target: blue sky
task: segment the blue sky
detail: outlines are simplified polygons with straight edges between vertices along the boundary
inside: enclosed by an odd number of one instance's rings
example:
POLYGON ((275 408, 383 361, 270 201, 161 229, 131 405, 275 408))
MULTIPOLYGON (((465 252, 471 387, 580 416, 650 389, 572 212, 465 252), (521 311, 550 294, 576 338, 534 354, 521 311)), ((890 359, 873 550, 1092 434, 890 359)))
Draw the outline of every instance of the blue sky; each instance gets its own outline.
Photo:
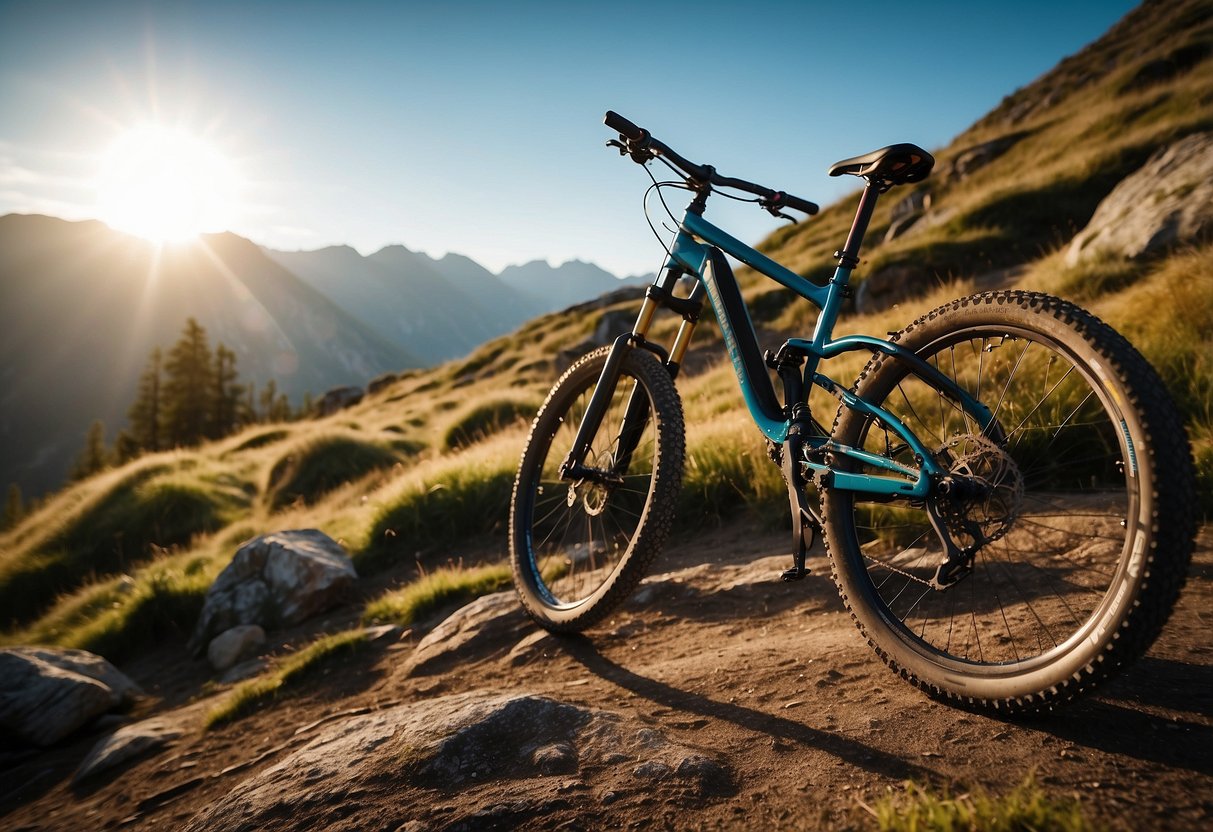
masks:
MULTIPOLYGON (((0 0, 0 212, 43 212, 74 219, 97 216, 95 185, 100 154, 122 132, 147 121, 179 125, 232 159, 244 185, 227 227, 260 243, 289 250, 346 242, 366 253, 395 242, 436 255, 457 250, 494 269, 534 259, 587 259, 621 275, 654 270, 662 257, 640 213, 646 175, 602 146, 610 135, 600 122, 607 108, 624 113, 691 159, 826 204, 855 184, 825 176, 830 162, 901 140, 939 148, 1011 93, 1102 34, 1134 4, 1120 0, 1057 2, 711 2, 691 3, 413 2, 15 2, 0 0)), ((778 223, 751 206, 711 206, 711 216, 743 239, 757 241, 778 223)))

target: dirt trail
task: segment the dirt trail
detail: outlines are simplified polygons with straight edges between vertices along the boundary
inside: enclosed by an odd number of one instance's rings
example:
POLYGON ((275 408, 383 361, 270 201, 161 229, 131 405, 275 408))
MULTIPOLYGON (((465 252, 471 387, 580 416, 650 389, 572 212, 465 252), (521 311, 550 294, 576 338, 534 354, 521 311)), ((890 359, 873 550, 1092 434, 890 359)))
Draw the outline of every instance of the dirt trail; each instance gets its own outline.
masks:
MULTIPOLYGON (((593 767, 545 776, 501 777, 468 788, 420 791, 402 776, 376 777, 323 806, 291 794, 260 828, 410 830, 457 828, 869 828, 873 821, 864 808, 906 779, 948 786, 955 793, 977 785, 1000 795, 1033 773, 1050 793, 1078 796, 1091 817, 1114 828, 1193 829, 1213 827, 1213 530, 1206 529, 1177 611, 1150 654, 1099 693, 1053 716, 1007 723, 937 704, 889 672, 866 646, 842 609, 819 550, 809 563, 815 575, 797 585, 778 582, 786 560, 785 537, 732 526, 670 551, 654 566, 657 573, 611 621, 584 637, 556 639, 512 618, 459 655, 459 661, 440 673, 406 675, 415 637, 370 649, 341 663, 276 707, 206 735, 195 729, 167 750, 75 788, 70 774, 97 734, 36 758, 7 761, 0 801, 0 825, 9 830, 178 829, 250 777, 280 762, 335 719, 474 689, 531 693, 620 715, 628 726, 650 726, 671 740, 722 761, 732 780, 708 792, 661 790, 593 767)), ((200 668, 178 660, 176 678, 158 685, 167 703, 198 682, 200 668)), ((186 719, 196 725, 202 708, 195 704, 186 719)), ((137 678, 153 690, 155 678, 137 678)))

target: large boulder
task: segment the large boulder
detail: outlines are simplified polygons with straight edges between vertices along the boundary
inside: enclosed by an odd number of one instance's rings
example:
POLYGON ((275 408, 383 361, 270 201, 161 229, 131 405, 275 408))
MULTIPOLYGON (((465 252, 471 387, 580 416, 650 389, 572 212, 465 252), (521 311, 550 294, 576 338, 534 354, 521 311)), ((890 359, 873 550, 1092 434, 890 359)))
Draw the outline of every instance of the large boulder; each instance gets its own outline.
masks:
MULTIPOLYGON (((641 794, 680 804, 724 798, 736 792, 733 772, 725 760, 672 740, 659 730, 611 712, 580 706, 525 692, 498 693, 482 690, 404 704, 342 719, 327 727, 305 746, 245 780, 194 817, 184 829, 214 832, 281 827, 285 816, 293 828, 356 829, 440 829, 587 828, 586 810, 600 808, 577 778, 579 772, 592 772, 605 791, 617 796, 641 794), (390 814, 361 814, 359 802, 352 796, 390 792, 390 814), (349 806, 349 816, 334 809, 349 806)), ((588 827, 613 828, 619 824, 599 818, 588 827)))
POLYGON ((257 625, 265 629, 298 623, 339 603, 358 577, 343 547, 318 529, 280 531, 258 537, 244 544, 209 589, 189 646, 197 654, 216 635, 239 625, 257 625))
POLYGON ((1102 254, 1111 254, 1136 259, 1164 251, 1177 244, 1194 241, 1213 232, 1213 131, 1189 135, 1157 152, 1143 167, 1120 182, 1099 205, 1086 228, 1073 239, 1066 255, 1066 264, 1072 266, 1102 254))
POLYGON ((137 685, 104 659, 86 651, 35 647, 18 647, 0 650, 0 728, 29 743, 41 746, 51 745, 87 724, 102 713, 128 704, 141 693, 137 685))

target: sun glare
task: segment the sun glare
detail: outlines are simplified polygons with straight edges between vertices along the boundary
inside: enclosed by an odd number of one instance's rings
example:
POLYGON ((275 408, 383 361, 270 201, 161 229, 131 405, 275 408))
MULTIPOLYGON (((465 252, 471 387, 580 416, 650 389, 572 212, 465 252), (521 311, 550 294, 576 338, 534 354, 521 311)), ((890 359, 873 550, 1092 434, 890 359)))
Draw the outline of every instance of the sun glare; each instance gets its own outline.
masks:
POLYGON ((129 130, 118 137, 103 156, 98 183, 98 207, 101 219, 113 228, 158 242, 181 241, 192 238, 203 232, 227 230, 235 219, 238 196, 238 178, 230 161, 205 142, 183 130, 159 125, 146 125, 129 130))

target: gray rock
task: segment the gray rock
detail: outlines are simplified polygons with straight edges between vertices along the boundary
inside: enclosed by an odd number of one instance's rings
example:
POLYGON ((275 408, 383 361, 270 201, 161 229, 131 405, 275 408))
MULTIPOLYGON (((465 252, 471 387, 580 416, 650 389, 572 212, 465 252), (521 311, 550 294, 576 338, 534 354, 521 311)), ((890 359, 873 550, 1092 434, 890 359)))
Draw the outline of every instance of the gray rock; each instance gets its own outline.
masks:
POLYGON ((390 386, 399 380, 399 374, 388 372, 375 377, 368 383, 367 390, 368 395, 372 395, 390 386))
POLYGON ((423 675, 438 672, 452 662, 483 658, 509 649, 531 625, 528 617, 522 611, 514 591, 510 590, 482 596, 451 614, 420 641, 406 663, 405 670, 409 675, 423 675))
POLYGON ((278 532, 258 537, 244 544, 209 589, 189 647, 196 653, 216 635, 235 626, 257 624, 264 629, 298 623, 340 602, 358 576, 344 548, 322 532, 310 529, 278 532))
POLYGON ((101 714, 128 702, 139 692, 137 686, 102 658, 85 651, 47 648, 11 648, 0 651, 0 727, 29 743, 41 746, 51 745, 87 724, 101 714))
POLYGON ((637 778, 645 780, 660 780, 669 776, 672 770, 670 766, 662 761, 650 760, 639 765, 634 768, 633 773, 637 778))
POLYGON ((37 658, 64 670, 70 671, 96 680, 114 691, 119 697, 122 707, 131 704, 138 698, 144 695, 140 687, 103 657, 85 650, 67 648, 27 646, 7 649, 12 652, 37 658))
POLYGON ((1213 233, 1213 131, 1187 136, 1156 153, 1143 167, 1120 182, 1099 205, 1086 228, 1075 237, 1066 253, 1066 265, 1073 266, 1101 254, 1112 254, 1134 259, 1149 256, 1213 233))
POLYGON ((597 348, 611 344, 620 335, 631 330, 636 318, 634 311, 614 310, 604 312, 599 318, 592 333, 589 337, 575 345, 558 352, 555 361, 556 371, 561 374, 579 358, 597 348))
MULTIPOLYGON (((629 724, 618 714, 577 706, 526 693, 504 694, 476 691, 405 704, 334 722, 307 744, 278 763, 251 776, 190 821, 185 830, 216 832, 261 828, 278 817, 282 804, 293 806, 292 824, 300 828, 322 828, 333 803, 347 801, 349 793, 369 781, 392 788, 400 816, 424 824, 430 815, 443 828, 484 828, 484 818, 446 814, 432 816, 437 796, 456 793, 472 811, 485 811, 485 788, 500 796, 502 781, 509 781, 508 792, 517 805, 541 804, 551 799, 551 781, 537 775, 570 772, 577 767, 602 769, 606 756, 636 749, 637 724, 629 724)), ((651 728, 655 736, 649 737, 639 766, 652 773, 643 786, 651 791, 697 789, 703 794, 726 794, 732 786, 729 767, 699 751, 667 741, 651 728)))
POLYGON ((253 624, 251 625, 239 625, 223 632, 210 641, 207 650, 207 658, 213 669, 220 672, 231 667, 265 643, 266 635, 263 627, 253 624))
POLYGON ((381 641, 393 642, 399 640, 404 634, 405 628, 399 625, 388 624, 366 627, 363 632, 368 642, 381 641))
POLYGON ((506 659, 511 665, 518 666, 528 663, 536 658, 540 658, 546 655, 547 651, 554 648, 556 643, 555 635, 543 630, 536 630, 517 642, 507 655, 506 659))
POLYGON ((315 415, 322 417, 331 415, 341 410, 360 403, 364 396, 364 392, 361 388, 354 386, 347 386, 332 389, 326 392, 315 405, 315 415))
POLYGON ((962 180, 1001 156, 1029 133, 1019 132, 1005 135, 971 146, 961 151, 941 172, 946 177, 953 180, 962 180))
POLYGON ((883 238, 883 242, 889 242, 903 235, 909 230, 924 216, 923 212, 918 212, 898 217, 893 219, 883 238))
POLYGON ((532 753, 532 762, 539 771, 545 774, 571 773, 576 771, 578 766, 577 752, 572 745, 566 742, 559 742, 540 747, 532 753))
POLYGON ((80 764, 73 778, 74 784, 102 772, 111 769, 148 751, 165 745, 185 733, 181 726, 165 719, 154 718, 124 726, 98 742, 80 764))

